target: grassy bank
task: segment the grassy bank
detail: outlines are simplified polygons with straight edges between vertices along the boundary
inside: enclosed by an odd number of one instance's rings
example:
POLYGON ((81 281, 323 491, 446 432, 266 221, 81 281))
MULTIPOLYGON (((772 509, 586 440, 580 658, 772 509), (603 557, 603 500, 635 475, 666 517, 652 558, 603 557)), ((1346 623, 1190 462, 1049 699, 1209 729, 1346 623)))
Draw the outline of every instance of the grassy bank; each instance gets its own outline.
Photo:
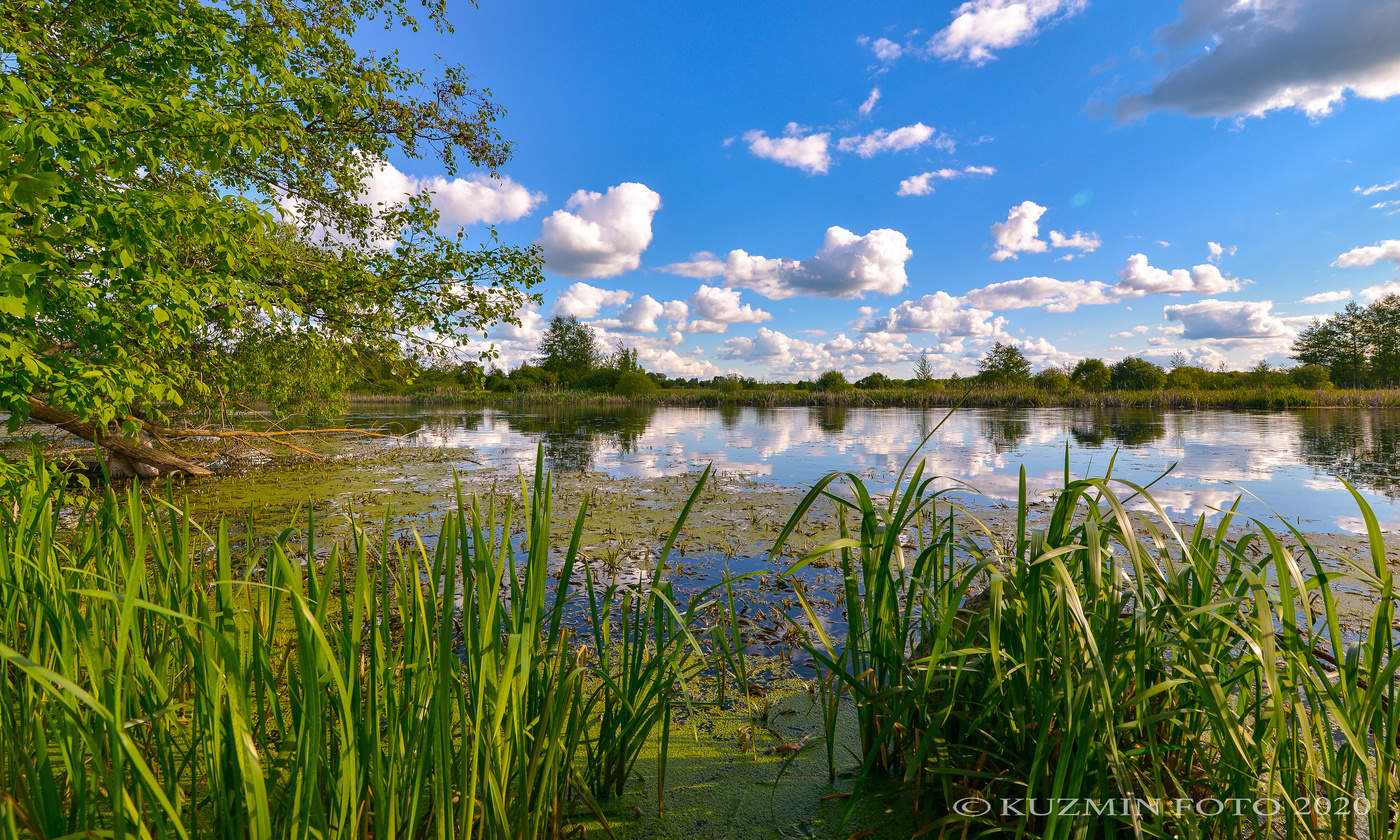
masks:
POLYGON ((615 580, 577 550, 587 506, 565 538, 551 533, 553 486, 542 470, 504 505, 460 496, 433 539, 372 542, 360 529, 335 546, 317 545, 314 522, 238 544, 218 524, 203 532, 174 502, 151 502, 135 488, 72 507, 60 486, 40 476, 0 512, 0 836, 556 837, 571 834, 733 836, 739 815, 713 813, 720 789, 758 836, 985 836, 1018 831, 1024 836, 1395 837, 1400 716, 1392 577, 1381 532, 1360 497, 1370 553, 1348 558, 1341 575, 1295 533, 1286 542, 1254 522, 1177 530, 1159 507, 1131 514, 1123 504, 1150 491, 1105 480, 1066 480, 1044 529, 1030 530, 1024 493, 1013 528, 994 532, 932 490, 920 464, 911 464, 893 495, 875 499, 856 476, 829 476, 795 507, 771 549, 776 556, 821 507, 841 511, 838 538, 785 564, 795 642, 815 663, 797 708, 758 690, 747 617, 724 583, 682 599, 668 580, 669 555, 705 480, 655 547, 644 574, 615 580), (1144 806, 1108 814, 1049 814, 1024 802, 1056 799, 1166 803, 1220 799, 1277 802, 1264 816, 1144 806), (833 616, 814 604, 796 574, 810 566, 838 576, 845 595, 833 616), (797 771, 822 775, 800 791, 736 797, 733 784, 775 780, 797 771), (1363 626, 1343 627, 1335 601, 1340 587, 1364 590, 1374 601, 1363 626), (721 771, 747 755, 758 775, 721 771))
MULTIPOLYGON (((569 405, 601 407, 639 405, 713 407, 729 405, 760 407, 801 406, 824 406, 933 408, 953 406, 962 399, 966 389, 948 388, 929 390, 902 388, 862 390, 852 389, 837 392, 768 388, 731 391, 703 388, 664 389, 636 396, 573 390, 552 390, 500 393, 442 388, 402 395, 351 393, 351 403, 362 404, 486 405, 495 406, 569 405)), ((1400 389, 1306 389, 1293 386, 1236 390, 1081 391, 1050 392, 1032 387, 979 386, 968 393, 963 405, 971 407, 1133 407, 1181 410, 1198 409, 1280 409, 1312 407, 1400 408, 1400 389)))

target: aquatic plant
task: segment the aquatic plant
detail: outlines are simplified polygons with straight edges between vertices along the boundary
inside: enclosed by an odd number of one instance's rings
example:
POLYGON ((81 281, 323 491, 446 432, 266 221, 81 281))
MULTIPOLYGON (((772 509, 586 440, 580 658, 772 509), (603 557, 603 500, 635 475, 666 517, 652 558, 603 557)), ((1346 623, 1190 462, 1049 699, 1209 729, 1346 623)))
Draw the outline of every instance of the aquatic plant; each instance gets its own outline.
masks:
POLYGON ((595 808, 592 792, 620 791, 642 745, 669 716, 676 650, 687 619, 672 607, 658 566, 650 582, 628 590, 616 629, 606 598, 592 600, 591 623, 597 650, 585 654, 566 621, 583 514, 565 551, 550 544, 551 483, 541 468, 516 503, 459 496, 434 542, 391 540, 387 521, 377 550, 358 526, 345 547, 318 550, 314 520, 306 521, 304 553, 294 550, 294 530, 237 549, 223 524, 207 535, 171 500, 151 502, 134 484, 119 497, 112 488, 74 512, 65 488, 44 471, 18 491, 14 509, 0 513, 0 823, 2 836, 135 835, 165 837, 557 837, 569 830, 573 808, 595 808), (548 573, 561 560, 557 585, 548 573))
MULTIPOLYGON (((821 557, 837 557, 845 586, 846 638, 832 639, 799 585, 808 649, 819 667, 818 683, 849 697, 859 712, 862 777, 892 775, 914 785, 920 817, 930 830, 1013 831, 1032 837, 1094 836, 1309 837, 1398 837, 1397 763, 1400 740, 1400 686, 1396 682, 1395 590, 1379 525, 1363 498, 1352 491, 1367 527, 1369 555, 1364 561, 1326 557, 1295 530, 1282 538, 1260 521, 1237 523, 1233 511, 1180 528, 1142 486, 1106 477, 1073 480, 1066 459, 1065 479, 1047 519, 1033 525, 1023 470, 1015 533, 1002 539, 967 512, 917 464, 880 500, 857 474, 829 475, 813 487, 791 517, 784 538, 819 500, 831 501, 843 515, 840 537, 791 564, 788 574, 821 557), (1339 586, 1362 587, 1375 601, 1360 639, 1346 636, 1337 609, 1339 586), (1125 805, 1108 813, 1086 813, 1085 802, 1125 805), (1066 812, 1044 803, 1080 803, 1066 812)), ((838 706, 826 702, 829 733, 838 706)))

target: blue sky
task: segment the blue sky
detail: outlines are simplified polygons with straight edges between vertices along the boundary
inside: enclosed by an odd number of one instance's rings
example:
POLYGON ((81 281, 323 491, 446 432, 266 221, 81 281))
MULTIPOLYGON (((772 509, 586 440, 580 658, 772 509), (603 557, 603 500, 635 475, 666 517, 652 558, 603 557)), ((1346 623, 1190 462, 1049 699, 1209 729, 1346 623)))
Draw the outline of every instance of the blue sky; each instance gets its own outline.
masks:
POLYGON ((602 341, 636 346, 645 365, 674 375, 705 376, 734 371, 769 379, 806 377, 834 366, 856 376, 878 369, 904 377, 924 349, 942 372, 968 372, 993 341, 1017 342, 1038 368, 1087 356, 1166 358, 1178 350, 1204 365, 1285 362, 1291 334, 1312 317, 1385 292, 1400 263, 1400 4, 1389 0, 1198 0, 1109 4, 1100 0, 980 0, 911 4, 589 4, 483 0, 479 9, 456 12, 452 35, 375 34, 365 46, 463 63, 509 112, 499 126, 517 149, 498 182, 468 172, 448 180, 433 161, 393 159, 369 187, 374 195, 432 188, 446 224, 464 224, 472 236, 492 221, 505 242, 541 242, 547 259, 543 304, 493 336, 507 367, 527 358, 552 313, 574 314, 595 325, 602 341))

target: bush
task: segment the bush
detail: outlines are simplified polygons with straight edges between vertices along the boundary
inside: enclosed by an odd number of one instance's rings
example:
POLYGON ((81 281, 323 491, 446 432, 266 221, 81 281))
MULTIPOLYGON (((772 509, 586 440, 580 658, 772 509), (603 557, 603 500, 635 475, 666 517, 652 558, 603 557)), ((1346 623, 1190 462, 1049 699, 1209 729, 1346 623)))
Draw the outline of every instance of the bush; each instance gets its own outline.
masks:
POLYGON ((1046 368, 1032 378, 1036 387, 1043 391, 1048 391, 1053 394, 1062 394, 1069 389, 1069 375, 1058 368, 1046 368))
POLYGON ((637 371, 629 371, 616 377, 614 388, 615 392, 621 395, 631 397, 652 394, 658 389, 654 380, 644 373, 637 371))
POLYGON ((813 389, 819 392, 837 393, 847 391, 852 387, 842 372, 835 370, 830 370, 821 374, 814 383, 813 389))
POLYGON ((1320 364, 1306 364, 1287 371, 1287 375, 1293 384, 1303 388, 1316 389, 1329 387, 1331 384, 1328 370, 1320 364))
POLYGON ((1210 376, 1209 372, 1199 367, 1191 366, 1183 366, 1172 369, 1167 375, 1166 380, 1167 385, 1172 388, 1188 390, 1198 390, 1206 386, 1210 376))
POLYGON ((1110 371, 1110 386, 1116 390, 1156 390, 1162 388, 1166 382, 1166 375, 1161 367, 1138 357, 1128 357, 1113 365, 1110 371))
POLYGON ((891 387, 894 383, 889 377, 884 374, 879 372, 875 372, 859 380, 855 383, 855 387, 864 390, 883 389, 891 387))
POLYGON ((1071 381, 1077 386, 1087 391, 1099 392, 1109 388, 1111 377, 1110 372, 1102 360, 1095 358, 1089 358, 1080 361, 1070 374, 1071 381))
POLYGON ((599 368, 591 371, 582 377, 580 381, 580 386, 585 389, 590 390, 611 391, 616 389, 622 374, 615 368, 599 368))

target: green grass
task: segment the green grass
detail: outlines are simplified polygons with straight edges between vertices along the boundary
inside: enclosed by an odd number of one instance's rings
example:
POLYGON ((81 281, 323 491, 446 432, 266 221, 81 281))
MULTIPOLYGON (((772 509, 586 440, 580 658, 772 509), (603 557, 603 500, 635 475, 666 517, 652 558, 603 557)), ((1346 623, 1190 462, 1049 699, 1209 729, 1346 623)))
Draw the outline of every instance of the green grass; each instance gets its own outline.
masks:
MULTIPOLYGON (((540 468, 512 502, 460 495, 434 539, 371 537, 360 527, 338 545, 317 546, 315 522, 240 544, 221 523, 204 533, 176 503, 129 488, 80 499, 40 469, 0 510, 0 837, 541 837, 625 832, 630 804, 647 803, 646 831, 692 825, 700 785, 720 783, 737 746, 720 761, 673 736, 707 717, 733 721, 758 766, 754 734, 776 726, 773 700, 758 693, 731 577, 681 602, 667 574, 668 555, 705 485, 703 475, 651 564, 634 578, 598 580, 578 550, 588 505, 582 505, 567 545, 551 539, 553 483, 540 468)), ((1276 535, 1261 523, 1225 520, 1180 530, 1141 488, 1108 477, 1065 480, 1047 519, 1033 520, 1023 486, 1015 532, 997 534, 951 502, 912 454, 892 494, 877 495, 855 474, 828 475, 800 502, 772 555, 820 504, 842 512, 835 539, 789 565, 801 616, 793 622, 819 671, 808 687, 817 720, 773 773, 822 759, 825 785, 855 771, 855 796, 831 806, 868 816, 870 803, 895 791, 891 812, 915 820, 929 836, 1396 837, 1400 695, 1396 679, 1394 582, 1376 517, 1356 496, 1370 535, 1366 557, 1322 558, 1300 534, 1276 535), (1271 817, 1158 813, 1105 817, 958 815, 951 804, 966 797, 993 803, 1032 799, 1278 798, 1288 806, 1271 817), (812 563, 837 569, 847 635, 832 637, 796 572, 812 563), (1368 627, 1342 627, 1336 595, 1344 584, 1375 597, 1368 627), (1299 800, 1364 798, 1369 812, 1320 815, 1299 800)), ((839 816, 824 823, 823 836, 843 836, 839 816)))

